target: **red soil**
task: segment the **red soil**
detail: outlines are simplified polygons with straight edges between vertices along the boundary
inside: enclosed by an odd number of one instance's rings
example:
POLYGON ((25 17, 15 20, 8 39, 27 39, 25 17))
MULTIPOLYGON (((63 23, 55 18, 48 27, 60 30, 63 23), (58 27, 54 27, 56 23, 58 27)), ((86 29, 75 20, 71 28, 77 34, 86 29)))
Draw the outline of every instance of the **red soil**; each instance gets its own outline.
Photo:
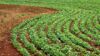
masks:
POLYGON ((13 5, 7 5, 1 4, 0 7, 0 56, 21 56, 21 54, 19 54, 19 53, 12 45, 10 40, 11 40, 10 32, 11 34, 10 30, 18 24, 25 20, 25 19, 36 16, 36 15, 43 14, 53 13, 57 10, 52 9, 39 7, 27 6, 13 5))

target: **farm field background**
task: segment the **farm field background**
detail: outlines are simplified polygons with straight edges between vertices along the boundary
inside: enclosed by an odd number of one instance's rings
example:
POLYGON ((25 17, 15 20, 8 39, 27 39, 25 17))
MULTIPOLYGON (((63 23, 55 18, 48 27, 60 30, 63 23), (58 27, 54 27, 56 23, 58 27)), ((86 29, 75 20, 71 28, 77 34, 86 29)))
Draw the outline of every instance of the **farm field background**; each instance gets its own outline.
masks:
MULTIPOLYGON (((6 30, 3 31, 4 32, 0 31, 0 33, 2 35, 3 32, 3 35, 5 37, 5 39, 0 39, 0 56, 100 56, 100 1, 99 0, 0 0, 0 4, 2 4, 0 5, 0 25, 5 25, 5 26, 3 26, 4 28, 1 27, 1 26, 0 26, 0 28, 5 29, 6 28, 6 30), (11 25, 13 24, 15 26, 10 27, 10 30, 9 27, 8 28, 6 26, 10 24, 10 22, 8 22, 6 25, 5 24, 2 24, 2 20, 7 21, 7 19, 6 18, 10 19, 8 21, 12 20, 12 17, 13 19, 20 19, 18 21, 21 20, 20 22, 17 22, 17 20, 14 20, 11 22, 11 25), (4 14, 5 11, 7 11, 8 14, 8 11, 9 11, 9 16, 6 17, 5 15, 2 15, 5 16, 5 18, 1 19, 1 15, 4 14), (10 44, 8 44, 4 42, 9 42, 10 44), (7 39, 9 38, 9 40, 5 41, 7 39), (4 4, 8 4, 8 5, 4 5, 4 4), (10 47, 6 47, 10 45, 10 47), (4 12, 2 13, 3 10, 4 10, 4 12), (3 5, 2 7, 1 5, 3 5), (23 19, 25 20, 23 21, 23 19), (9 31, 7 31, 9 29, 9 31), (6 37, 5 35, 7 35, 6 37), (8 37, 8 35, 10 36, 8 37), (6 19, 6 20, 3 19, 6 19)), ((0 38, 2 38, 2 36, 0 36, 0 38)))

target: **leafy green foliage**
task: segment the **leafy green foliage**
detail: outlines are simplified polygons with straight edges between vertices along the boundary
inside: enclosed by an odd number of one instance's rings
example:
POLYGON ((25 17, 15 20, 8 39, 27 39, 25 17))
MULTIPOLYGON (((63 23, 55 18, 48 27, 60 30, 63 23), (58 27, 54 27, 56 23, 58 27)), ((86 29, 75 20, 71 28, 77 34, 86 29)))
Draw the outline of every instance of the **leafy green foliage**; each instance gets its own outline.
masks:
POLYGON ((19 26, 14 27, 11 32, 12 38, 11 40, 14 47, 24 56, 31 56, 29 55, 38 53, 41 56, 47 56, 45 55, 52 56, 78 56, 82 55, 83 56, 100 56, 100 50, 94 46, 92 46, 94 45, 100 46, 100 32, 99 34, 100 29, 100 25, 99 18, 98 18, 100 13, 100 9, 99 4, 100 6, 100 1, 98 0, 90 0, 92 1, 86 0, 52 0, 54 1, 48 0, 29 0, 0 0, 0 3, 5 4, 5 3, 10 4, 17 4, 21 5, 21 4, 25 5, 38 6, 43 7, 54 8, 58 10, 59 10, 59 12, 52 14, 36 16, 36 17, 26 20, 18 25, 19 26), (94 42, 94 44, 92 45, 89 43, 90 42, 94 42), (25 36, 28 34, 29 36, 25 36), (28 39, 26 38, 28 37, 28 39))

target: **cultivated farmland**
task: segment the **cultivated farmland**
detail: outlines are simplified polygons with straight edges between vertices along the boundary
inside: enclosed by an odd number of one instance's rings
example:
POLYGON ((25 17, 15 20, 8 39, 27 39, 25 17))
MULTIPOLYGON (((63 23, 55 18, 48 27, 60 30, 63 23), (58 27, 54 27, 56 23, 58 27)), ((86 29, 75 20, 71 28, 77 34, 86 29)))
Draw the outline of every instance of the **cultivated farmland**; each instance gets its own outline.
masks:
POLYGON ((90 0, 92 1, 86 0, 47 0, 25 0, 0 0, 0 4, 3 4, 1 5, 0 6, 0 23, 2 30, 0 30, 0 39, 1 37, 0 44, 0 56, 100 56, 100 1, 98 0, 90 0), (9 4, 10 5, 5 5, 5 4, 9 4), (6 19, 7 18, 9 19, 6 19))

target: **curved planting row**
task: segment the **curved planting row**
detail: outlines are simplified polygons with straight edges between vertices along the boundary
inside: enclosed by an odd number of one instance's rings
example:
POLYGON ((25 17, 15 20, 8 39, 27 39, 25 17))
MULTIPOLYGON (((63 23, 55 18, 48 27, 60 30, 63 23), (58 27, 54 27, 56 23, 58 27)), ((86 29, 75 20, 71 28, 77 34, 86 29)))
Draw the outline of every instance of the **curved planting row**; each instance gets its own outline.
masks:
POLYGON ((35 17, 29 20, 27 20, 23 22, 14 28, 12 30, 12 37, 11 41, 12 41, 14 47, 24 56, 99 56, 100 54, 100 35, 99 30, 100 32, 99 28, 100 29, 99 27, 100 25, 98 20, 100 20, 96 17, 93 16, 97 16, 87 11, 82 12, 81 10, 67 9, 66 10, 62 10, 61 12, 55 14, 49 15, 44 15, 35 17))

